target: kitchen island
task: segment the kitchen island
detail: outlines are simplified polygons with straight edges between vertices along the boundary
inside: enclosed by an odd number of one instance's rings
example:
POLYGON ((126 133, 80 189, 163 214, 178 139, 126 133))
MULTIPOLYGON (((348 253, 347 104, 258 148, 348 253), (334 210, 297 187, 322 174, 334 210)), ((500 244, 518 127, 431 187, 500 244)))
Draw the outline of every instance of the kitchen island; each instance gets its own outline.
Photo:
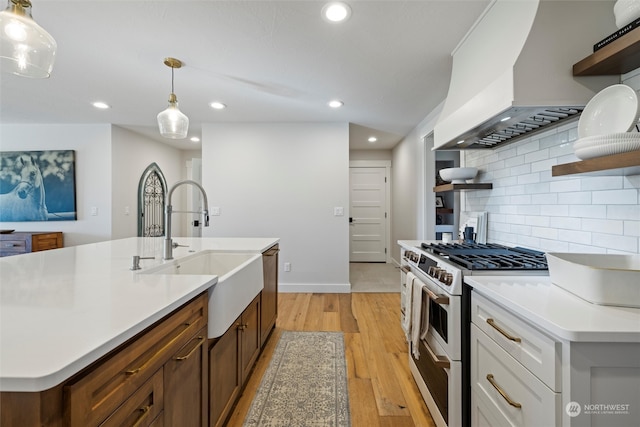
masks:
MULTIPOLYGON (((7 396, 25 396, 58 388, 66 381, 102 359, 108 357, 123 345, 162 322, 204 295, 204 306, 192 310, 192 316, 198 310, 198 326, 206 325, 206 291, 217 283, 218 278, 214 275, 142 274, 145 270, 170 262, 162 260, 163 238, 129 238, 4 258, 0 262, 0 390, 3 394, 3 413, 7 396), (139 271, 131 271, 133 255, 141 256, 139 271)), ((277 238, 176 238, 181 245, 174 250, 174 260, 205 250, 262 253, 278 243, 277 238)))

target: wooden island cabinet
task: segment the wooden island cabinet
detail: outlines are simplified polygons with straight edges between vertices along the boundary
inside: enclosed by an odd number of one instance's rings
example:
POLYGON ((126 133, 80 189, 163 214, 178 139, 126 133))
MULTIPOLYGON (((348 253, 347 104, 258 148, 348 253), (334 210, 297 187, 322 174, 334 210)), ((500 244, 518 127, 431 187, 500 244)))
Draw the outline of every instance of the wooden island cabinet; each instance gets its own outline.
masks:
POLYGON ((267 340, 275 327, 277 314, 278 272, 278 259, 279 247, 277 244, 263 252, 263 289, 260 293, 249 305, 228 330, 221 337, 211 340, 209 356, 209 372, 210 426, 214 427, 223 426, 231 413, 267 340))
POLYGON ((206 342, 208 298, 206 291, 100 359, 61 385, 42 392, 3 392, 0 398, 0 425, 25 427, 34 426, 151 426, 166 425, 207 426, 208 400, 206 342))

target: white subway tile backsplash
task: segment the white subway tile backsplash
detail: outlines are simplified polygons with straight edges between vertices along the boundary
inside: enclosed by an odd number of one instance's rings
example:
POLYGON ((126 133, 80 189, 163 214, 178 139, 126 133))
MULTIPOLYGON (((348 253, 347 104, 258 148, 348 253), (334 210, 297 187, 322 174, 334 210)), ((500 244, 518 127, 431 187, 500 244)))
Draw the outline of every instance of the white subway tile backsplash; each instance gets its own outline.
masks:
POLYGON ((553 218, 552 225, 561 230, 582 230, 582 218, 577 218, 568 216, 566 217, 559 217, 553 218))
POLYGON ((556 165, 557 161, 554 159, 545 159, 547 160, 536 161, 538 162, 533 162, 531 166, 531 171, 534 172, 538 172, 547 171, 551 170, 552 166, 556 165))
POLYGON ((585 177, 580 181, 582 182, 581 189, 585 191, 609 190, 622 188, 623 178, 622 176, 596 176, 592 177, 585 177))
POLYGON ((569 205, 569 217, 574 218, 607 218, 607 210, 605 205, 569 205))
POLYGON ((591 203, 591 192, 573 192, 557 193, 558 198, 556 203, 567 204, 576 204, 585 205, 591 203))
POLYGON ((484 150, 480 153, 462 151, 464 165, 478 167, 482 172, 480 182, 492 182, 494 189, 480 192, 462 192, 463 209, 475 211, 489 210, 488 241, 509 245, 518 245, 546 251, 566 252, 615 253, 640 253, 640 175, 626 176, 611 174, 603 176, 595 176, 587 174, 558 177, 551 177, 551 166, 580 160, 573 154, 573 142, 578 139, 577 120, 572 122, 495 150, 484 150))
POLYGON ((624 221, 624 235, 627 236, 640 236, 640 221, 624 221))
POLYGON ((541 150, 535 151, 528 153, 524 155, 524 162, 528 164, 536 162, 543 160, 548 160, 549 158, 549 150, 547 149, 543 149, 541 150))
POLYGON ((593 191, 592 204, 623 205, 638 205, 638 191, 634 189, 624 189, 621 190, 593 191))
POLYGON ((623 221, 615 220, 607 220, 591 219, 585 218, 582 223, 584 230, 588 230, 594 232, 621 235, 623 234, 623 221))
POLYGON ((552 181, 550 187, 550 192, 559 192, 580 191, 581 187, 581 183, 580 179, 566 179, 562 180, 552 181))
POLYGON ((593 244, 596 246, 608 249, 609 252, 614 251, 618 253, 626 252, 631 253, 638 253, 638 238, 633 236, 624 236, 599 233, 593 233, 593 244))
POLYGON ((640 221, 640 205, 636 204, 637 205, 615 205, 607 206, 606 215, 607 218, 614 219, 633 220, 640 221))
POLYGON ((524 174, 518 175, 518 183, 521 184, 528 184, 539 183, 540 181, 540 177, 539 173, 535 172, 537 173, 524 174))

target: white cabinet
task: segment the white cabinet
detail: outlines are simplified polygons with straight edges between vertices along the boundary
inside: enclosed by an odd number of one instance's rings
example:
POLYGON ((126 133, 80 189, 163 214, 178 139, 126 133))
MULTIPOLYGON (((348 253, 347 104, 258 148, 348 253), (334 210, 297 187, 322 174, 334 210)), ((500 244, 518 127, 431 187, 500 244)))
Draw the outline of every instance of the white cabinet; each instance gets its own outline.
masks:
POLYGON ((561 394, 553 391, 477 327, 472 324, 471 329, 471 348, 472 358, 471 373, 472 395, 472 425, 510 426, 514 425, 529 426, 554 426, 560 424, 560 418, 561 394))
POLYGON ((561 378, 562 374, 561 353, 561 343, 548 336, 496 304, 474 291, 472 295, 471 324, 471 371, 472 405, 471 414, 473 426, 489 425, 494 426, 554 426, 561 425, 562 413, 561 378))
POLYGON ((594 305, 578 298, 551 283, 548 277, 495 277, 471 276, 464 280, 473 287, 471 306, 471 420, 473 426, 503 426, 624 427, 637 426, 640 418, 640 309, 594 305))

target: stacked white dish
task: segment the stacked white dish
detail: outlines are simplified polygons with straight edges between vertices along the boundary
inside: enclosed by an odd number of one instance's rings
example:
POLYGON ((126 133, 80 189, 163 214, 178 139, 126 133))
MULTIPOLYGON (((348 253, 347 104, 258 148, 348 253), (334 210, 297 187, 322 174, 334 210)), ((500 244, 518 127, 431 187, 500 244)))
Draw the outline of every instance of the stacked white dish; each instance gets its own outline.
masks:
POLYGON ((640 116, 640 105, 636 91, 627 85, 617 84, 608 87, 598 93, 591 99, 582 112, 578 126, 579 139, 573 145, 575 155, 582 160, 622 153, 640 149, 640 132, 633 132, 640 116))
POLYGON ((638 18, 640 18, 640 0, 617 0, 614 6, 614 13, 616 25, 619 29, 631 23, 638 18))

